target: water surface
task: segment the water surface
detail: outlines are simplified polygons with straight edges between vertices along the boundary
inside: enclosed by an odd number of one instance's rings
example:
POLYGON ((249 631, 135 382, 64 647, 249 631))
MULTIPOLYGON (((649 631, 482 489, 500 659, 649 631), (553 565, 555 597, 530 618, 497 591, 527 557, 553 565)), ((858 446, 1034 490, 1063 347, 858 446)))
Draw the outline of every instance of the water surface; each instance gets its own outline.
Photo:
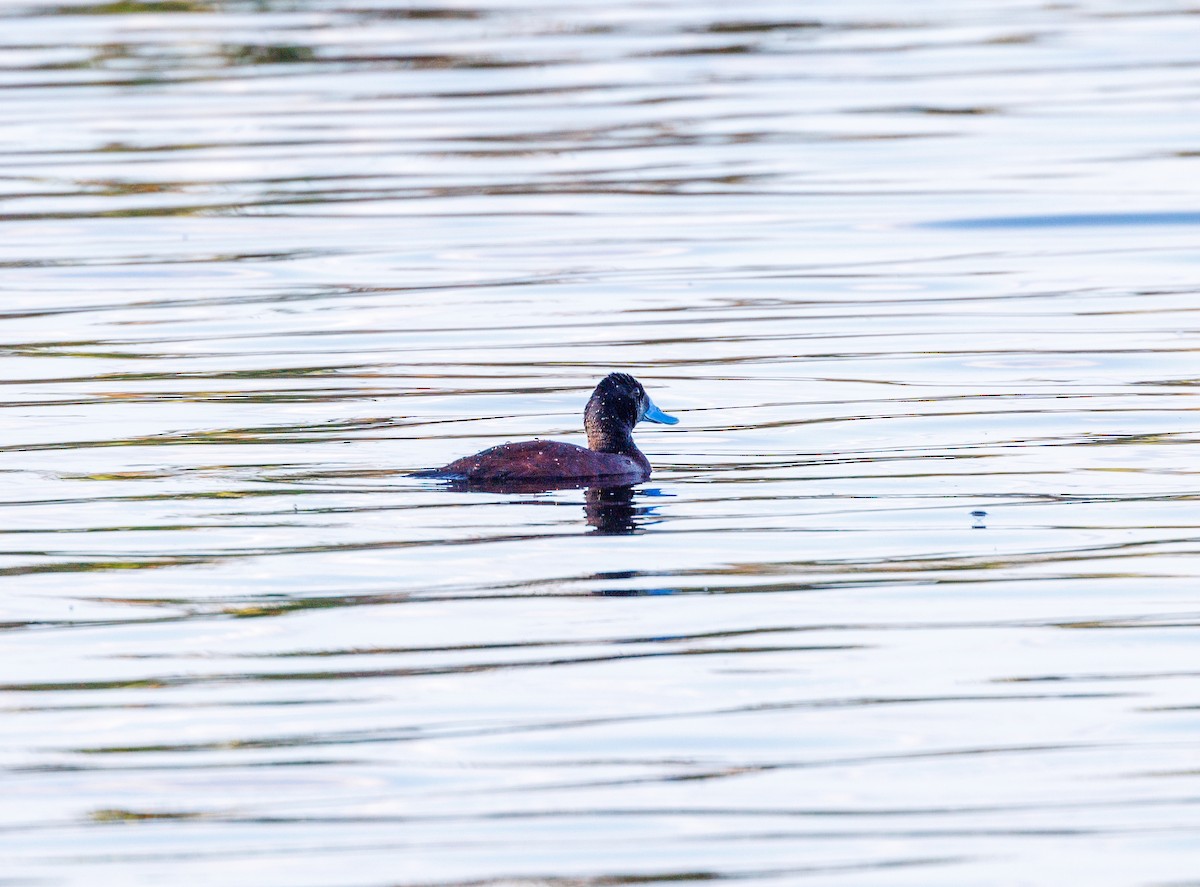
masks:
POLYGON ((1186 3, 682 3, 62 0, 8 4, 0 14, 0 409, 3 769, 9 802, 0 806, 4 885, 206 884, 303 887, 657 884, 1183 884, 1200 866, 1199 488, 1195 463, 1200 212, 1197 17, 1186 3), (582 443, 582 404, 610 369, 633 372, 680 425, 638 429, 656 474, 633 491, 462 492, 405 475, 500 442, 538 436, 582 443))

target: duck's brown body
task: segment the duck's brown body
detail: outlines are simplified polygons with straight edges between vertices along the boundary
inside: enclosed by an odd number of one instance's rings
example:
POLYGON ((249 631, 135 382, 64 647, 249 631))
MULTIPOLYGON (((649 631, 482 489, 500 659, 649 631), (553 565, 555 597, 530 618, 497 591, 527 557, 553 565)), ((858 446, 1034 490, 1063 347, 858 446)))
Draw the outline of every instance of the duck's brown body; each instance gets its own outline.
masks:
POLYGON ((635 448, 632 454, 601 452, 562 442, 535 440, 497 446, 457 460, 437 470, 436 474, 443 477, 490 481, 601 480, 628 483, 639 483, 650 477, 650 464, 643 454, 635 448))
POLYGON ((437 469, 421 472, 417 476, 440 478, 472 485, 523 484, 560 484, 576 486, 593 481, 608 485, 641 483, 650 477, 651 465, 632 440, 632 429, 642 419, 663 424, 675 424, 676 420, 658 410, 637 381, 627 374, 613 373, 599 383, 586 407, 584 423, 588 438, 589 448, 559 442, 536 440, 500 445, 457 460, 437 469))

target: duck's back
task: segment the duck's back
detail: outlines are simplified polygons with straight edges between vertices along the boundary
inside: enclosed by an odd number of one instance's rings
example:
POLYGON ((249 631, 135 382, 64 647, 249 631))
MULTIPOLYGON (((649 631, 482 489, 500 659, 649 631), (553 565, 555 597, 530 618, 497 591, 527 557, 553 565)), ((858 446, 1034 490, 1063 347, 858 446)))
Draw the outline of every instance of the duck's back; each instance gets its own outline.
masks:
POLYGON ((563 479, 626 478, 632 483, 644 480, 649 473, 648 465, 644 467, 628 455, 598 452, 563 442, 534 440, 497 446, 457 460, 423 475, 482 481, 529 481, 563 479))

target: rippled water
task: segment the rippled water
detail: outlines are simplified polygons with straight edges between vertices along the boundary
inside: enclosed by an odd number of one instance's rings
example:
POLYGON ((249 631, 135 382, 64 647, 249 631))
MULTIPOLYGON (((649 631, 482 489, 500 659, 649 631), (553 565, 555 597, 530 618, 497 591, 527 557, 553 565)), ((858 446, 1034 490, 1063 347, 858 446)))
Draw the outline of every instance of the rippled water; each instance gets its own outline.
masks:
POLYGON ((29 0, 0 8, 0 255, 2 604, 0 884, 345 887, 697 883, 978 884, 1185 884, 1200 871, 1200 530, 1197 446, 1200 19, 1186 2, 626 2, 283 0, 29 0), (581 408, 597 379, 613 368, 633 372, 681 425, 638 429, 656 474, 633 491, 455 492, 405 474, 508 440, 544 435, 581 443, 581 408))

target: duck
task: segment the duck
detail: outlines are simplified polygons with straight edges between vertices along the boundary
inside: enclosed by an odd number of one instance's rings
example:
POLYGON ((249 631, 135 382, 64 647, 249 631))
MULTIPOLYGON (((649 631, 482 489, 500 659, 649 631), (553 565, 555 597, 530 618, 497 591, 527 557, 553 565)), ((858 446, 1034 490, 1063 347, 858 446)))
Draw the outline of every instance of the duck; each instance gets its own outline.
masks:
POLYGON ((632 440, 632 431, 640 421, 674 426, 680 420, 661 411, 648 396, 642 384, 629 374, 613 371, 597 384, 584 410, 584 425, 588 441, 588 448, 556 441, 533 440, 502 444, 456 460, 439 468, 418 472, 414 476, 483 486, 512 485, 631 485, 649 480, 652 465, 632 440))

